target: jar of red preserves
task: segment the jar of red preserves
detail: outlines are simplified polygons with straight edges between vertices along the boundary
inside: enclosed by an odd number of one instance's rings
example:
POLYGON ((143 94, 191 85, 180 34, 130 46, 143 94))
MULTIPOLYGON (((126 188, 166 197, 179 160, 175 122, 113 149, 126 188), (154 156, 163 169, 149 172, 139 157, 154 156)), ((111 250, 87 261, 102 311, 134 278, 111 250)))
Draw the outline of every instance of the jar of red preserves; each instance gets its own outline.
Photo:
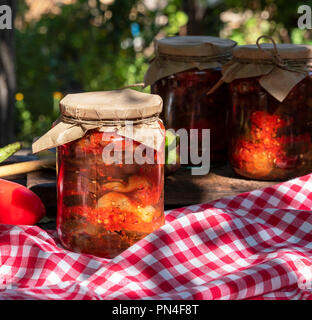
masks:
POLYGON ((158 117, 162 107, 161 97, 127 89, 112 91, 75 94, 67 95, 60 103, 62 116, 50 136, 57 132, 58 140, 58 176, 57 183, 58 199, 57 230, 62 243, 68 249, 111 259, 164 224, 164 153, 165 129, 158 117))
POLYGON ((176 131, 180 129, 186 129, 189 139, 187 145, 181 143, 181 155, 184 149, 188 149, 184 153, 188 155, 188 159, 181 158, 181 164, 189 166, 197 165, 192 159, 192 153, 190 146, 198 143, 198 155, 201 156, 209 151, 202 140, 203 129, 210 129, 210 164, 215 165, 225 163, 227 155, 226 116, 230 105, 227 85, 223 85, 211 95, 206 94, 221 77, 221 67, 231 56, 231 50, 236 45, 235 41, 206 36, 182 36, 178 37, 170 37, 155 41, 155 48, 156 56, 145 76, 145 85, 151 85, 152 93, 158 94, 163 98, 164 108, 161 116, 167 129, 172 129, 176 131), (192 129, 198 129, 198 141, 194 141, 190 133, 192 129))
POLYGON ((310 173, 312 169, 312 106, 310 96, 310 91, 312 87, 312 81, 306 67, 310 54, 310 47, 291 45, 281 45, 263 44, 237 47, 233 53, 233 61, 224 67, 225 80, 230 79, 230 88, 232 99, 232 107, 229 119, 229 129, 231 133, 230 146, 230 162, 233 169, 240 175, 248 178, 264 180, 284 180, 310 173))

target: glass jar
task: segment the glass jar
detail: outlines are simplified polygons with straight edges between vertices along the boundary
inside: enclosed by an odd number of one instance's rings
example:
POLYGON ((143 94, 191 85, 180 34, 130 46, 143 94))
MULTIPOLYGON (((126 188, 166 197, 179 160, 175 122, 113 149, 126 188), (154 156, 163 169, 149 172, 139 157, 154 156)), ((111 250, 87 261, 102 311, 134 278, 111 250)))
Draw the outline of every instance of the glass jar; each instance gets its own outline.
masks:
POLYGON ((230 151, 230 162, 233 168, 238 174, 250 178, 269 180, 283 180, 306 174, 312 171, 312 143, 311 139, 312 109, 308 102, 309 89, 312 88, 311 79, 307 77, 296 86, 282 103, 275 99, 260 86, 257 78, 242 79, 236 80, 230 84, 233 100, 233 104, 230 119, 231 136, 230 151))
MULTIPOLYGON (((208 152, 208 150, 203 150, 202 137, 202 129, 210 129, 210 160, 212 165, 216 165, 224 163, 227 157, 226 115, 229 109, 230 105, 228 90, 227 85, 224 85, 211 95, 206 94, 212 86, 219 81, 222 75, 220 67, 211 69, 201 70, 193 69, 178 73, 158 80, 151 88, 151 92, 159 95, 163 98, 164 104, 164 108, 161 117, 165 124, 166 128, 170 128, 176 131, 183 128, 187 130, 188 134, 188 149, 187 153, 190 154, 189 147, 193 142, 190 139, 190 129, 198 129, 198 138, 199 150, 198 154, 201 158, 203 152, 208 152)), ((190 156, 189 161, 186 165, 191 166, 190 156)))
MULTIPOLYGON (((279 100, 261 86, 261 77, 255 77, 236 79, 229 84, 232 98, 232 107, 229 119, 229 130, 231 134, 229 150, 230 163, 235 172, 244 177, 262 180, 285 180, 307 174, 312 171, 312 108, 310 93, 312 86, 311 77, 306 74, 288 93, 283 100, 279 100)), ((272 77, 271 82, 274 87, 274 80, 272 77)), ((286 76, 285 81, 289 81, 286 76)), ((284 54, 287 54, 286 48, 284 54)))
POLYGON ((213 93, 208 95, 208 91, 222 78, 221 65, 230 58, 231 50, 235 45, 234 41, 212 37, 186 36, 184 37, 175 37, 162 39, 155 42, 156 48, 156 57, 147 74, 145 84, 151 84, 151 92, 160 95, 164 102, 164 108, 161 117, 164 122, 166 129, 172 129, 176 131, 180 129, 186 129, 188 136, 188 144, 181 144, 181 155, 184 149, 188 155, 187 163, 181 159, 181 163, 188 166, 194 166, 191 160, 191 152, 190 147, 194 142, 190 134, 192 128, 198 130, 198 157, 208 152, 205 148, 210 148, 210 165, 218 165, 224 163, 227 158, 226 116, 230 106, 228 88, 225 83, 213 93), (202 133, 203 129, 210 129, 210 145, 205 147, 202 141, 202 133), (157 71, 153 70, 157 64, 157 71))
POLYGON ((58 167, 57 190, 58 195, 57 212, 57 231, 63 246, 72 251, 95 255, 106 258, 113 258, 132 245, 164 224, 164 159, 165 129, 158 115, 161 111, 162 101, 160 97, 127 89, 120 91, 104 92, 68 95, 60 102, 62 115, 55 127, 47 134, 50 139, 40 138, 47 143, 52 140, 57 140, 58 167), (73 117, 79 113, 79 119, 73 117))
POLYGON ((106 164, 103 160, 103 148, 109 144, 113 144, 115 149, 119 153, 124 162, 127 144, 133 143, 133 154, 142 144, 122 137, 113 132, 109 133, 95 130, 89 132, 81 139, 58 147, 58 162, 59 172, 57 184, 58 192, 58 208, 57 229, 63 245, 71 250, 95 255, 108 258, 112 258, 164 224, 164 197, 163 193, 164 183, 164 164, 157 164, 157 160, 162 163, 163 151, 152 150, 154 156, 155 164, 106 164))

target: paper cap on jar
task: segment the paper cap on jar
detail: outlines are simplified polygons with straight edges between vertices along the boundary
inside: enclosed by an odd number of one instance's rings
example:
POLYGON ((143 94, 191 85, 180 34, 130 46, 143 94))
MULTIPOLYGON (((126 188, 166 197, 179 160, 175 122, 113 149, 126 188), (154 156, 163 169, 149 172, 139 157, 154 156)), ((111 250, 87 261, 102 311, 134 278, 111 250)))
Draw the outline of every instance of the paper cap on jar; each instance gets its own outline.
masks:
POLYGON ((144 93, 135 90, 127 89, 121 89, 121 90, 90 92, 71 94, 66 95, 60 102, 60 107, 61 113, 65 116, 83 120, 122 120, 147 118, 161 113, 163 103, 161 97, 157 95, 144 93))
POLYGON ((129 89, 121 89, 112 91, 92 92, 69 94, 60 101, 60 110, 62 114, 57 120, 49 131, 33 143, 32 148, 34 153, 66 144, 81 138, 89 131, 96 129, 102 132, 115 132, 120 135, 141 143, 156 150, 161 148, 164 137, 164 130, 158 116, 162 110, 163 103, 161 97, 157 95, 144 93, 129 89), (127 130, 129 126, 134 130, 127 130))
POLYGON ((236 43, 235 41, 228 39, 222 39, 217 37, 207 36, 177 36, 175 37, 169 37, 158 40, 155 40, 155 44, 156 52, 163 54, 169 55, 182 56, 196 56, 200 57, 207 56, 214 56, 223 55, 231 52, 232 48, 235 47, 236 43))
POLYGON ((298 60, 307 59, 312 56, 312 51, 306 45, 284 44, 262 43, 259 46, 255 44, 256 45, 244 45, 234 48, 233 53, 233 57, 240 59, 257 60, 267 60, 271 59, 273 55, 277 53, 281 59, 292 60, 298 60))
POLYGON ((307 57, 307 64, 310 68, 312 65, 312 45, 301 45, 304 46, 306 49, 307 47, 308 52, 307 57))
POLYGON ((223 66, 222 71, 222 77, 209 93, 217 89, 223 82, 230 83, 235 80, 240 79, 258 77, 258 81, 261 87, 265 89, 269 94, 282 103, 294 87, 308 76, 308 66, 312 56, 311 47, 306 45, 284 44, 276 44, 273 38, 269 36, 263 35, 258 38, 255 45, 246 45, 237 47, 233 51, 233 59, 223 66), (268 39, 272 43, 259 43, 264 39, 268 39))

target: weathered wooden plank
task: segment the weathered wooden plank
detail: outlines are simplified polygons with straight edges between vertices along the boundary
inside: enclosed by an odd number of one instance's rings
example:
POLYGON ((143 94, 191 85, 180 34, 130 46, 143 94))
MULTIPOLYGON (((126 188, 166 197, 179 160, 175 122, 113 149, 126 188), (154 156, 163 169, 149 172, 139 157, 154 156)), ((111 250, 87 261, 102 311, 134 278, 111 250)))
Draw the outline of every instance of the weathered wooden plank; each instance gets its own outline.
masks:
POLYGON ((233 170, 228 166, 223 166, 218 168, 213 168, 209 174, 205 176, 192 176, 190 170, 186 169, 181 169, 172 176, 167 177, 165 187, 165 201, 167 206, 177 207, 209 202, 227 196, 231 196, 276 184, 279 182, 267 181, 259 181, 244 179, 235 174, 233 170))
POLYGON ((56 202, 57 197, 56 196, 56 182, 55 171, 51 170, 41 170, 43 171, 38 171, 27 174, 27 187, 34 192, 41 198, 44 203, 46 207, 56 207, 57 203, 56 202))
MULTIPOLYGON (((26 150, 20 150, 13 156, 12 156, 4 162, 0 164, 2 165, 0 166, 5 165, 12 164, 16 163, 29 161, 38 159, 36 157, 36 156, 26 154, 28 153, 24 151, 26 150)), ((18 175, 14 175, 3 177, 5 179, 13 181, 21 184, 26 185, 27 174, 20 174, 18 175)))
MULTIPOLYGON (((207 176, 191 176, 191 171, 187 169, 181 169, 173 175, 166 178, 165 185, 165 210, 179 207, 208 202, 227 196, 232 196, 244 192, 265 187, 276 184, 278 182, 266 182, 243 179, 237 176, 228 166, 218 168, 214 168, 207 176)), ((47 209, 47 216, 43 222, 39 225, 44 229, 55 229, 56 225, 57 198, 56 185, 56 175, 54 170, 43 170, 42 171, 32 172, 27 175, 27 186, 40 197, 47 209)))
MULTIPOLYGON (((225 196, 230 196, 276 184, 277 182, 268 182, 243 179, 239 177, 228 166, 224 166, 219 168, 214 168, 207 176, 192 176, 190 170, 182 168, 173 175, 166 178, 165 189, 165 205, 168 207, 178 207, 207 202, 209 202, 225 196)), ((56 206, 56 183, 55 172, 46 170, 28 174, 27 182, 27 186, 41 197, 44 203, 49 206, 56 206)))

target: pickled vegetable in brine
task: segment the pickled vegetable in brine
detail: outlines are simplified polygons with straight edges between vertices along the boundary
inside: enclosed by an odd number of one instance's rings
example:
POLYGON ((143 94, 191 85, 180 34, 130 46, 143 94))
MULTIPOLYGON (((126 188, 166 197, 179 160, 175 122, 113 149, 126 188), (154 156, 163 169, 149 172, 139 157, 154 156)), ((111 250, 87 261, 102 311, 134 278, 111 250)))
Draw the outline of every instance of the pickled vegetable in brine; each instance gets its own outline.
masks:
POLYGON ((167 129, 173 129, 177 131, 185 128, 189 136, 188 145, 180 145, 186 150, 181 152, 188 154, 188 163, 183 163, 189 166, 193 166, 191 159, 191 145, 198 145, 198 157, 210 152, 211 164, 216 165, 225 164, 227 157, 227 141, 226 116, 230 107, 230 103, 227 86, 224 85, 211 95, 206 95, 210 88, 219 81, 222 75, 220 69, 215 69, 199 70, 193 69, 178 73, 159 80, 152 86, 152 93, 158 94, 163 98, 164 104, 164 108, 161 116, 167 129), (202 137, 202 132, 206 129, 210 129, 210 151, 204 148, 202 137), (192 141, 189 132, 194 129, 198 129, 198 141, 192 141))
POLYGON ((230 85, 233 103, 229 123, 231 133, 229 158, 233 169, 242 176, 249 178, 263 180, 285 180, 307 174, 312 171, 312 137, 311 133, 312 113, 309 96, 312 86, 311 78, 307 77, 295 86, 283 102, 279 102, 260 86, 257 78, 240 79, 233 81, 230 85))
POLYGON ((58 217, 57 226, 63 245, 77 252, 87 253, 107 258, 112 258, 164 224, 164 200, 163 189, 164 183, 163 148, 159 151, 153 150, 145 153, 153 156, 155 160, 139 165, 134 160, 133 164, 126 164, 125 158, 130 149, 133 154, 141 144, 113 133, 104 133, 94 130, 89 132, 79 140, 58 147, 58 164, 59 168, 58 181, 58 217), (112 144, 120 162, 111 164, 106 161, 102 149, 109 144, 112 144), (131 143, 132 149, 126 147, 131 143))

